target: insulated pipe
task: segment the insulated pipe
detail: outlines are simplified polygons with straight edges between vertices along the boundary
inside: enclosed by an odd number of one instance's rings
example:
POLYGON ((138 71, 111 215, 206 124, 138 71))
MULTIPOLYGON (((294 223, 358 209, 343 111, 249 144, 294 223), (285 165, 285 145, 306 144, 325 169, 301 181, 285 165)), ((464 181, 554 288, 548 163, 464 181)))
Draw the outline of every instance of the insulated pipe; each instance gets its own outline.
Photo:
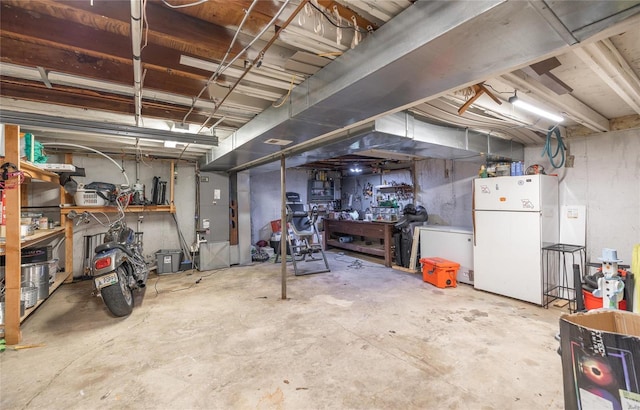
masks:
POLYGON ((132 49, 132 55, 134 82, 135 123, 139 127, 141 116, 142 92, 142 76, 141 55, 142 33, 142 0, 131 0, 131 27, 132 49))

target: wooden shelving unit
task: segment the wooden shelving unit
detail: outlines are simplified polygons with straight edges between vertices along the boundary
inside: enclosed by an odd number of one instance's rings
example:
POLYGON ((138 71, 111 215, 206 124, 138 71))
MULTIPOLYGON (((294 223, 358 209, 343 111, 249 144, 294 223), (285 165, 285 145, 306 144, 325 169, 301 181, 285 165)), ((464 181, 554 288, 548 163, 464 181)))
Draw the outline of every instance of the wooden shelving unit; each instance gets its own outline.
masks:
MULTIPOLYGON (((4 337, 7 344, 18 344, 21 340, 20 324, 45 300, 40 300, 35 306, 26 310, 24 315, 20 315, 21 271, 21 249, 30 246, 53 239, 63 234, 64 228, 38 231, 33 235, 21 238, 20 229, 21 210, 23 198, 25 194, 24 185, 34 181, 41 181, 52 184, 52 189, 59 189, 59 176, 55 173, 43 170, 31 164, 20 160, 20 134, 18 125, 5 125, 4 131, 5 141, 5 156, 4 161, 15 164, 25 177, 22 182, 18 176, 13 176, 4 182, 6 194, 6 235, 4 247, 5 261, 5 288, 4 337)), ((67 279, 68 275, 63 273, 57 277, 55 283, 50 289, 50 293, 57 288, 67 279)))
MULTIPOLYGON (((166 212, 175 213, 175 205, 129 205, 124 212, 129 213, 154 212, 166 212)), ((67 215, 72 210, 78 213, 86 212, 98 212, 107 213, 118 212, 117 207, 111 206, 87 207, 89 206, 71 206, 69 207, 63 207, 61 211, 63 215, 67 215)))
MULTIPOLYGON (((113 213, 118 212, 117 207, 113 206, 61 206, 61 219, 63 228, 65 232, 65 272, 73 273, 73 244, 74 222, 66 217, 72 210, 79 214, 85 212, 113 213)), ((125 209, 125 213, 144 213, 163 212, 176 213, 174 198, 174 179, 171 177, 169 185, 169 205, 130 205, 125 209)), ((170 171, 170 175, 174 175, 175 167, 175 163, 171 160, 170 171)), ((67 163, 71 163, 72 159, 71 154, 67 154, 65 159, 67 163)))
POLYGON ((326 180, 308 180, 308 202, 316 202, 329 201, 334 200, 334 181, 330 179, 326 180))
MULTIPOLYGON (((35 245, 41 242, 49 240, 61 235, 64 231, 64 228, 56 228, 54 229, 40 230, 36 231, 33 235, 25 237, 25 239, 21 240, 21 248, 23 248, 35 245)), ((5 251, 4 249, 5 243, 4 241, 0 241, 0 255, 5 255, 5 251)))
MULTIPOLYGON (((21 249, 65 235, 65 268, 63 272, 59 272, 49 290, 50 295, 65 282, 72 281, 73 265, 73 221, 66 217, 73 210, 78 213, 87 212, 117 213, 117 208, 106 206, 98 207, 60 206, 61 227, 39 231, 21 239, 20 232, 20 221, 22 202, 27 200, 25 185, 37 181, 52 184, 52 189, 60 190, 61 204, 68 203, 73 199, 60 187, 58 174, 45 170, 26 162, 20 161, 20 134, 18 125, 5 125, 5 157, 3 162, 19 164, 18 168, 25 175, 21 184, 18 177, 13 177, 6 181, 6 237, 4 242, 0 242, 0 255, 5 255, 5 304, 4 325, 0 325, 0 329, 4 329, 4 337, 7 344, 18 344, 21 340, 20 324, 47 299, 40 300, 32 307, 26 309, 24 314, 20 316, 21 268, 21 249)), ((174 181, 172 177, 169 186, 169 205, 130 205, 124 212, 131 213, 148 213, 156 212, 175 213, 174 194, 174 181)), ((72 160, 71 154, 66 154, 65 161, 70 164, 72 160)), ((175 162, 171 162, 171 175, 174 175, 175 162)))

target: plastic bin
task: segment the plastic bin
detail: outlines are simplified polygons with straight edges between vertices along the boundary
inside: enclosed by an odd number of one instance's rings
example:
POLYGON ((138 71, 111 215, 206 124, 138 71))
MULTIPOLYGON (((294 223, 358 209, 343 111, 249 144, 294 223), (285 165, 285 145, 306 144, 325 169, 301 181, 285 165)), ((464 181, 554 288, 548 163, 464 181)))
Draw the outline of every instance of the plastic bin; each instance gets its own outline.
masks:
POLYGON ((457 285, 456 278, 458 269, 460 268, 460 264, 449 260, 437 257, 431 257, 427 258, 421 258, 420 263, 422 264, 423 276, 423 280, 440 288, 451 287, 456 287, 457 285))
MULTIPOLYGON (((599 309, 603 307, 603 302, 601 297, 597 297, 593 295, 590 291, 583 289, 582 291, 583 295, 585 308, 589 310, 599 309)), ((626 310, 627 306, 627 300, 621 300, 618 304, 618 310, 626 310)))
MULTIPOLYGON (((274 254, 279 254, 280 252, 280 241, 270 241, 270 247, 273 248, 274 252, 274 254)), ((286 251, 287 255, 291 255, 291 252, 289 244, 287 242, 286 251)))
POLYGON ((81 189, 77 189, 77 191, 74 195, 74 199, 77 206, 86 206, 84 207, 93 206, 107 206, 107 201, 103 198, 99 196, 96 190, 81 189))
POLYGON ((157 270, 157 274, 170 273, 174 273, 179 271, 180 266, 180 262, 181 250, 177 249, 161 249, 156 252, 157 270))

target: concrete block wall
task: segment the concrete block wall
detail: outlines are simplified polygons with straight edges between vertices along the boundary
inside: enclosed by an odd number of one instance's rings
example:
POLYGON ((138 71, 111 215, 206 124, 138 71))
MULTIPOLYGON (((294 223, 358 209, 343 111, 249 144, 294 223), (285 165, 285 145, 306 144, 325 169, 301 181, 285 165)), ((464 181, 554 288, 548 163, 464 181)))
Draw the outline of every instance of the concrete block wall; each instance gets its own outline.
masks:
POLYGON ((587 208, 586 227, 588 261, 598 262, 597 258, 602 255, 602 248, 615 248, 623 264, 630 264, 633 245, 640 243, 640 129, 604 133, 583 137, 566 139, 570 154, 575 157, 573 167, 553 170, 548 159, 541 157, 542 146, 525 148, 525 162, 527 166, 536 163, 543 165, 548 173, 558 173, 560 180, 560 205, 583 205, 587 208))
MULTIPOLYGON (((429 214, 429 224, 472 227, 471 207, 472 201, 471 193, 472 179, 476 177, 480 166, 484 162, 479 156, 478 159, 459 161, 432 159, 417 161, 417 192, 416 204, 425 206, 429 214)), ((251 200, 252 244, 261 239, 268 240, 271 232, 269 221, 280 218, 280 171, 251 174, 251 200)), ((368 181, 374 186, 394 182, 411 184, 410 171, 400 170, 380 175, 346 176, 342 178, 341 195, 343 206, 347 206, 349 194, 353 195, 353 209, 365 209, 371 205, 371 200, 363 197, 362 190, 368 181)), ((286 175, 287 190, 299 192, 306 202, 307 182, 310 176, 307 170, 289 169, 286 175)))
MULTIPOLYGON (((144 252, 147 259, 155 261, 155 252, 160 249, 180 249, 180 241, 176 224, 171 213, 143 213, 139 227, 143 233, 144 252)), ((189 245, 193 242, 195 233, 195 168, 193 164, 184 163, 176 167, 175 194, 176 215, 179 226, 186 241, 189 245)), ((104 158, 95 156, 74 155, 74 165, 85 168, 86 177, 72 177, 79 183, 106 182, 118 185, 126 182, 120 171, 112 162, 104 158)), ((170 181, 170 162, 146 159, 139 166, 140 174, 137 178, 145 185, 146 198, 151 199, 153 177, 158 176, 164 181, 170 181)), ((80 276, 83 256, 84 236, 106 231, 106 228, 94 221, 89 224, 77 226, 74 230, 74 276, 80 276)), ((48 205, 59 205, 59 196, 56 189, 52 189, 51 184, 30 184, 29 204, 48 205)), ((135 161, 130 160, 120 161, 116 159, 120 165, 124 167, 131 184, 136 183, 135 168, 135 161)), ((138 230, 138 214, 127 214, 126 220, 129 227, 138 230)), ((115 213, 95 215, 105 222, 116 217, 115 213)), ((57 255, 61 261, 60 266, 63 266, 64 254, 64 244, 60 245, 57 255)), ((52 156, 48 162, 64 162, 52 156)), ((166 198, 169 200, 169 191, 166 198)))
POLYGON ((417 191, 417 200, 416 204, 424 206, 429 214, 428 225, 446 225, 472 228, 472 180, 477 177, 480 165, 484 163, 484 158, 479 156, 476 158, 461 160, 426 159, 416 162, 416 173, 418 182, 417 191))
MULTIPOLYGON (((260 240, 269 240, 271 234, 270 221, 275 220, 280 220, 281 216, 281 175, 279 170, 261 173, 252 173, 250 177, 251 219, 251 232, 252 237, 251 242, 253 244, 260 240)), ((286 190, 290 192, 298 192, 303 203, 307 203, 307 182, 311 176, 308 170, 291 168, 286 171, 286 190)))

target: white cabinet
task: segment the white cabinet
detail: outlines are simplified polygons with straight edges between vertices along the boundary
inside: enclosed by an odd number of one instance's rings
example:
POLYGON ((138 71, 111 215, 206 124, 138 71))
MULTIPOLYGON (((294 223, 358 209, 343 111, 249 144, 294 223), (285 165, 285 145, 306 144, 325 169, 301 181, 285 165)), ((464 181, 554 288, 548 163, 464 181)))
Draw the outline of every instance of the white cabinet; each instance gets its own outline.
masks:
POLYGON ((428 226, 420 228, 420 254, 421 258, 428 257, 440 257, 460 264, 460 268, 458 272, 456 281, 473 285, 474 281, 473 265, 473 233, 471 229, 447 226, 428 226))

